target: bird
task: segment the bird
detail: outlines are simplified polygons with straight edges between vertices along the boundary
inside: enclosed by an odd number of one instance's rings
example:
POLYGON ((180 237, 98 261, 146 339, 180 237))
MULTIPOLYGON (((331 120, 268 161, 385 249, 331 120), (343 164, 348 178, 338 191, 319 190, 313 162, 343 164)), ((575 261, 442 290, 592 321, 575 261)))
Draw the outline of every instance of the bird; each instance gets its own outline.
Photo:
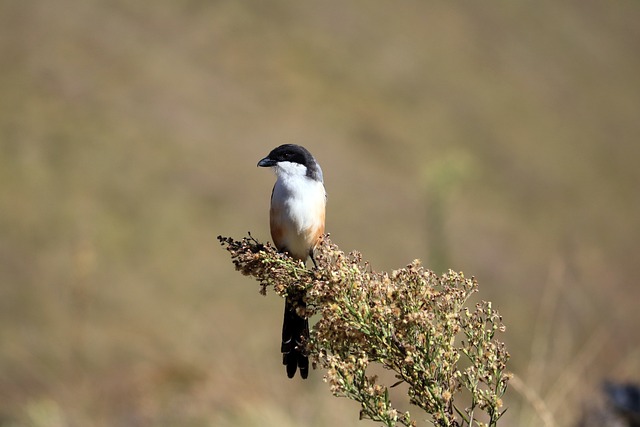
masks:
MULTIPOLYGON (((322 169, 316 160, 306 148, 295 144, 284 144, 275 148, 265 157, 258 162, 258 167, 269 167, 275 171, 276 181, 272 190, 270 205, 270 231, 273 242, 277 250, 305 263, 310 257, 315 267, 314 250, 325 230, 326 191, 324 185, 322 169)), ((305 310, 304 293, 294 293, 286 296, 282 332, 281 351, 288 378, 293 378, 298 369, 301 379, 307 378, 309 370, 309 362, 304 345, 309 336, 308 318, 300 315, 296 308, 305 310)))

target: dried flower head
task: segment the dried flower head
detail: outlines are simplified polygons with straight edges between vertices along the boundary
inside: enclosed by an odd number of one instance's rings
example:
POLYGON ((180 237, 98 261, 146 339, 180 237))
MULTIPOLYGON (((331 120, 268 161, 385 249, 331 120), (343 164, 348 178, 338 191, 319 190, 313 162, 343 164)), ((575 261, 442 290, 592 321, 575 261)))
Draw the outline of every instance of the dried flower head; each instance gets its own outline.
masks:
POLYGON ((416 425, 408 412, 402 413, 393 407, 389 398, 389 386, 379 383, 377 376, 367 375, 367 367, 374 362, 394 372, 399 382, 407 382, 409 402, 427 411, 436 426, 495 425, 503 413, 501 399, 506 390, 509 377, 505 370, 509 355, 503 343, 494 337, 505 330, 501 318, 490 302, 480 302, 470 309, 467 300, 479 289, 476 280, 450 270, 441 276, 421 266, 418 260, 391 273, 373 271, 358 252, 345 254, 325 236, 316 249, 315 258, 318 268, 313 270, 249 236, 239 241, 229 238, 217 237, 230 253, 236 269, 257 279, 264 295, 269 287, 282 296, 294 291, 306 290, 306 316, 319 315, 306 347, 311 360, 326 370, 325 379, 334 395, 348 397, 361 403, 360 416, 392 426, 399 424, 410 426, 416 425), (460 403, 464 396, 469 396, 468 401, 460 403))

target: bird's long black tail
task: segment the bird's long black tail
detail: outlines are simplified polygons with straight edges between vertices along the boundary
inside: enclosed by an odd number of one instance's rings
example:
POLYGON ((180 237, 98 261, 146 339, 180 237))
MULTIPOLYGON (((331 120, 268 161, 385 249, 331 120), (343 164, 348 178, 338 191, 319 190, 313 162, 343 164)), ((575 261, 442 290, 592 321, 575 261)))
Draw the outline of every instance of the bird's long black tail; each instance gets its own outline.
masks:
POLYGON ((290 296, 286 298, 282 334, 282 338, 281 351, 283 355, 283 364, 286 366, 287 376, 292 379, 299 368, 300 375, 303 379, 307 378, 309 369, 309 361, 305 351, 304 344, 309 336, 309 330, 308 319, 299 315, 296 311, 296 307, 304 309, 305 304, 302 298, 290 296))

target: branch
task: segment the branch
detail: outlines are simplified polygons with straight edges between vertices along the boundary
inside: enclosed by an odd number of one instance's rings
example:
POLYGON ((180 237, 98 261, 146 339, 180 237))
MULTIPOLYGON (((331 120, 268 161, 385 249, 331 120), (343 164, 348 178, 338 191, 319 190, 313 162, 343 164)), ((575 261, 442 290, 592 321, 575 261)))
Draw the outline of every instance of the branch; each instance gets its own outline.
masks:
POLYGON ((395 372, 397 378, 408 385, 408 401, 427 412, 435 426, 495 426, 503 413, 501 400, 506 390, 509 377, 505 370, 509 356, 504 344, 494 337, 505 329, 501 318, 490 302, 483 301, 471 308, 467 307, 468 299, 479 289, 476 280, 450 270, 441 276, 421 266, 417 260, 405 267, 390 273, 373 271, 357 252, 345 254, 325 236, 317 247, 314 255, 318 268, 313 270, 277 251, 272 245, 260 243, 250 236, 239 241, 219 236, 220 243, 229 251, 237 271, 256 278, 264 295, 270 286, 281 297, 290 292, 306 291, 306 316, 320 315, 310 335, 307 350, 313 363, 327 370, 324 380, 329 383, 331 393, 358 401, 361 405, 360 417, 382 422, 385 426, 416 425, 409 412, 401 413, 392 406, 389 397, 389 386, 378 383, 378 378, 367 374, 367 367, 373 363, 395 372))

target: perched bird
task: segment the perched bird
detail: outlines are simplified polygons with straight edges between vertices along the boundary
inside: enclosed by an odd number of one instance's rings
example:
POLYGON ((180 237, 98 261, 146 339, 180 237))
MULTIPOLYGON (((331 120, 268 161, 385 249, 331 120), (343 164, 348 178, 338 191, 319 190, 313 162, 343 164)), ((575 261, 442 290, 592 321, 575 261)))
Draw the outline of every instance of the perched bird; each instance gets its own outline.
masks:
MULTIPOLYGON (((273 242, 279 251, 288 253, 292 258, 304 261, 310 256, 315 266, 313 252, 325 228, 325 214, 326 194, 323 182, 323 175, 320 166, 308 150, 301 146, 292 144, 286 144, 273 149, 268 156, 258 161, 258 166, 274 168, 277 179, 272 191, 270 210, 270 229, 273 242)), ((309 363, 304 347, 304 342, 309 336, 308 318, 299 315, 295 308, 305 309, 304 294, 291 294, 286 297, 282 335, 281 353, 288 377, 293 378, 298 368, 303 379, 308 377, 309 363)))

